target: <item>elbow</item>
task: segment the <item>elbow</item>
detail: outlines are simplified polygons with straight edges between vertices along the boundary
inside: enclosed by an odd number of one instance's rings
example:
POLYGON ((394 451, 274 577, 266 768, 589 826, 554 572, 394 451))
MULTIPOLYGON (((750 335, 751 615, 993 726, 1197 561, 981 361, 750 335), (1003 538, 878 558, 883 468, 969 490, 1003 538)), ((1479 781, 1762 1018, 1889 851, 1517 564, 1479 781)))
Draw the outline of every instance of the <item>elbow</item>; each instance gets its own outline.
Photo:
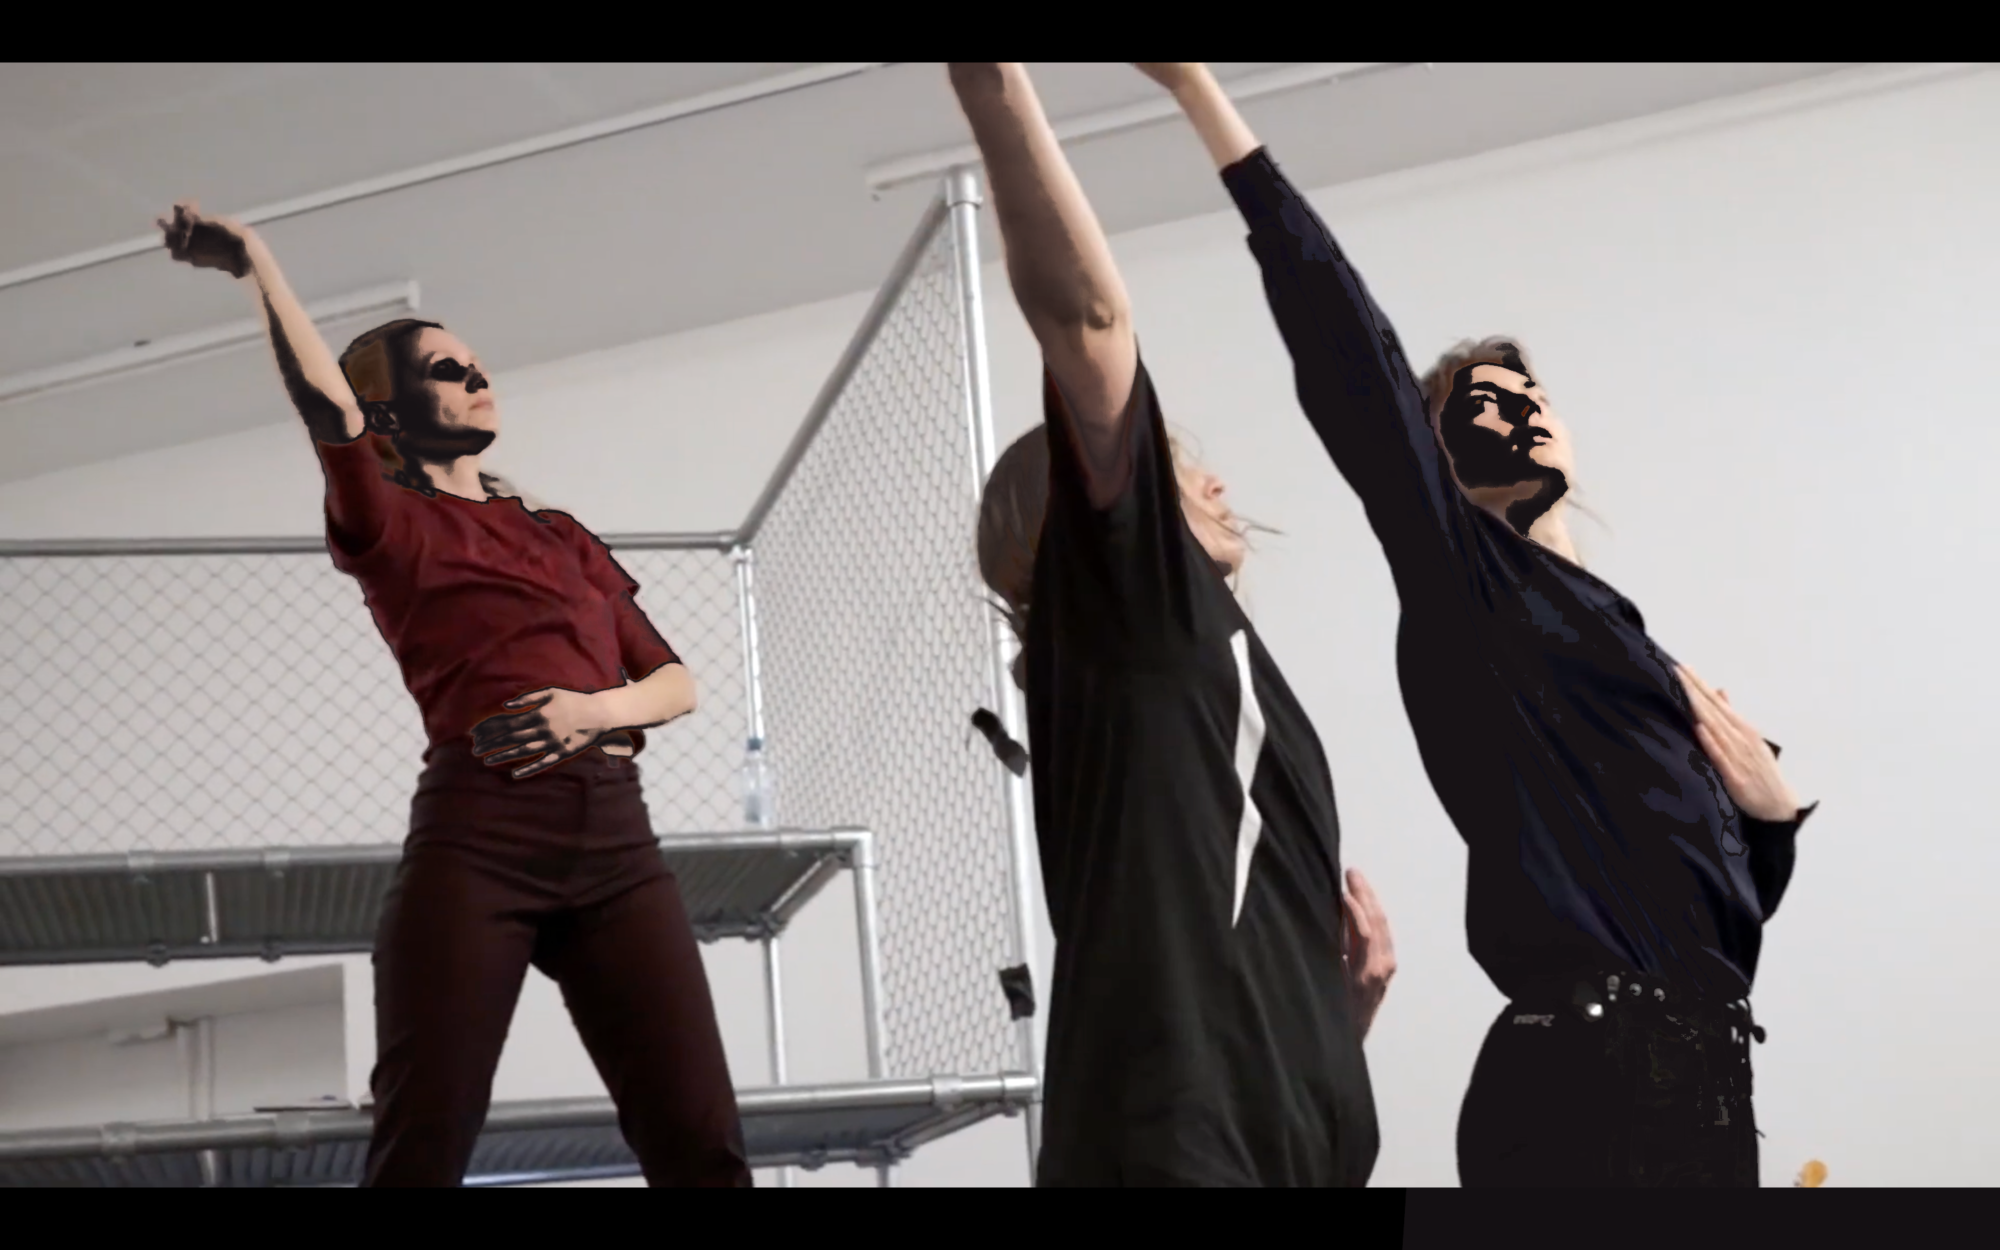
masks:
POLYGON ((1091 292, 1049 292, 1038 298, 1024 298, 1021 302, 1024 315, 1045 347, 1060 347, 1082 354, 1089 354, 1091 345, 1132 333, 1130 305, 1123 299, 1091 292))

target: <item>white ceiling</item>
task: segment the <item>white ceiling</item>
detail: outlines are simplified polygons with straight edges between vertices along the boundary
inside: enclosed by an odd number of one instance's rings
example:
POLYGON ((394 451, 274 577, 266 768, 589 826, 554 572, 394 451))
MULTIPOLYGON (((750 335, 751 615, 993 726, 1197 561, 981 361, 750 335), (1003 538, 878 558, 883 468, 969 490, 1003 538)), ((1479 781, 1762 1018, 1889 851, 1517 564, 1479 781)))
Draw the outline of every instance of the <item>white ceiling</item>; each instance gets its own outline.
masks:
MULTIPOLYGON (((879 162, 963 144, 969 137, 939 64, 901 65, 322 210, 262 228, 298 291, 309 302, 413 278, 421 282, 424 314, 451 325, 501 371, 874 287, 904 240, 931 189, 920 184, 871 198, 862 171, 879 162)), ((141 236, 178 197, 227 214, 804 68, 793 64, 260 66, 256 65, 10 65, 0 79, 0 272, 141 236)), ((1243 111, 1302 185, 1324 187, 1830 73, 1844 64, 1437 64, 1251 101, 1243 111)), ((0 482, 253 427, 286 415, 267 354, 254 348, 136 378, 0 406, 0 482)), ((162 250, 0 290, 0 375, 55 366, 138 342, 240 321, 254 310, 230 281, 170 263, 162 250)), ((1227 206, 1218 182, 1186 132, 1167 124, 1074 145, 1073 160, 1109 231, 1133 229, 1227 206)), ((1156 90, 1126 65, 1055 64, 1031 66, 1049 114, 1059 119, 1148 99, 1156 90)), ((1217 65, 1226 82, 1282 63, 1217 65)))

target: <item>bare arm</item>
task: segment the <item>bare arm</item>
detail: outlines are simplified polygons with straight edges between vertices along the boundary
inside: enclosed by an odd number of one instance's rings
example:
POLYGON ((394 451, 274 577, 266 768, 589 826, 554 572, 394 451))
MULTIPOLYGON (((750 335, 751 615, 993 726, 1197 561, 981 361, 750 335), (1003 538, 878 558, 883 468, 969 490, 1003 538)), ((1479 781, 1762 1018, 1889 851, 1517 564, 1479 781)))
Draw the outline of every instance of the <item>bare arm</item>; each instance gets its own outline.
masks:
POLYGON ((285 389, 319 449, 326 480, 325 504, 331 532, 351 556, 372 549, 387 529, 389 504, 379 462, 368 445, 353 445, 366 430, 360 403, 319 332, 289 286, 268 247, 254 231, 226 218, 204 218, 193 204, 177 204, 172 218, 159 221, 172 258, 199 268, 219 269, 238 279, 251 278, 285 389))
POLYGON ((1046 118, 1022 65, 1011 63, 951 64, 950 78, 981 152, 1003 239, 1011 286, 1052 376, 1064 392, 1090 472, 1092 501, 1103 507, 1121 492, 1127 474, 1120 423, 1134 384, 1138 355, 1130 320, 1129 299, 1100 226, 1046 118))
POLYGON ((251 277, 286 390, 308 429, 319 442, 346 443, 361 435, 364 427, 360 405, 326 343, 289 286, 269 248, 253 230, 229 219, 203 217, 193 204, 179 204, 172 219, 159 221, 173 258, 200 268, 216 268, 240 278, 251 277))
POLYGON ((697 693, 693 678, 684 664, 676 662, 663 665, 643 679, 597 694, 605 732, 654 728, 691 713, 697 707, 697 693))
POLYGON ((631 753, 629 739, 604 740, 625 731, 657 727, 692 711, 696 705, 694 683, 685 666, 677 661, 658 667, 643 680, 592 693, 550 687, 508 700, 506 712, 484 719, 473 728, 473 752, 491 766, 518 764, 511 774, 518 778, 536 775, 601 743, 622 756, 631 753))
POLYGON ((360 436, 365 428, 360 405, 324 339, 299 302, 264 242, 253 233, 246 239, 252 274, 267 323, 268 332, 289 397, 317 442, 346 443, 360 436))
POLYGON ((1207 149, 1218 171, 1234 165, 1253 153, 1260 145, 1225 93, 1203 63, 1136 63, 1139 69, 1171 92, 1207 149))

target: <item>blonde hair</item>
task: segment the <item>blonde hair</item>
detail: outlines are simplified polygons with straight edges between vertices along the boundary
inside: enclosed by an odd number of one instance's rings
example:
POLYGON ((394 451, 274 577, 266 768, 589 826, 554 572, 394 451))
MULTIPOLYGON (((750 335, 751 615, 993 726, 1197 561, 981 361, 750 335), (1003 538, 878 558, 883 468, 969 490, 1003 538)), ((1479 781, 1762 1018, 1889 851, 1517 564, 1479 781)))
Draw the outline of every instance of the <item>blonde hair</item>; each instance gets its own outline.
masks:
MULTIPOLYGON (((994 604, 1021 643, 1025 644, 1036 559, 1049 499, 1051 464, 1046 425, 1038 425, 1009 446, 998 458, 982 493, 976 540, 977 557, 981 578, 998 599, 994 604)), ((1199 463, 1180 436, 1170 430, 1167 437, 1172 462, 1177 471, 1199 463)), ((1015 660, 1011 672, 1017 685, 1025 689, 1025 650, 1015 660)))
MULTIPOLYGON (((1050 457, 1046 426, 1037 426, 1010 445, 998 458, 982 493, 976 541, 980 577, 999 600, 993 606, 1003 615, 1019 641, 1025 643, 1035 561, 1046 512, 1050 486, 1050 457)), ((1011 669, 1016 685, 1025 689, 1025 653, 1019 653, 1011 669)))

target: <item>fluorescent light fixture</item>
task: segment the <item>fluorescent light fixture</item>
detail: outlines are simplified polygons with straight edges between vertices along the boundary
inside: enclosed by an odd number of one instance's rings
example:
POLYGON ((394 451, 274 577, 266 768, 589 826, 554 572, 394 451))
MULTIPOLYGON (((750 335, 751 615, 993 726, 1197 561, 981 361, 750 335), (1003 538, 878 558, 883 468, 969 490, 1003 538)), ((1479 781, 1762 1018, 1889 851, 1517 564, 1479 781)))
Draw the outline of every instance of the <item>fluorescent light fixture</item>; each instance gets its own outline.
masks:
MULTIPOLYGON (((1250 76, 1222 85, 1231 99, 1237 103, 1386 70, 1407 68, 1420 63, 1311 63, 1250 76)), ((1059 141, 1066 143, 1095 138, 1151 125, 1180 115, 1179 104, 1165 92, 1140 103, 1054 123, 1052 127, 1059 141)), ((981 164, 977 145, 967 144, 952 149, 897 159, 871 167, 864 174, 868 189, 875 194, 916 181, 942 177, 952 170, 981 164)))
MULTIPOLYGON (((0 379, 0 405, 86 386, 115 377, 208 357, 264 338, 267 331, 264 319, 252 319, 213 329, 150 341, 64 365, 0 379)), ((420 289, 414 280, 403 283, 378 287, 306 306, 306 312, 315 324, 340 322, 368 315, 392 315, 417 311, 420 289)))

